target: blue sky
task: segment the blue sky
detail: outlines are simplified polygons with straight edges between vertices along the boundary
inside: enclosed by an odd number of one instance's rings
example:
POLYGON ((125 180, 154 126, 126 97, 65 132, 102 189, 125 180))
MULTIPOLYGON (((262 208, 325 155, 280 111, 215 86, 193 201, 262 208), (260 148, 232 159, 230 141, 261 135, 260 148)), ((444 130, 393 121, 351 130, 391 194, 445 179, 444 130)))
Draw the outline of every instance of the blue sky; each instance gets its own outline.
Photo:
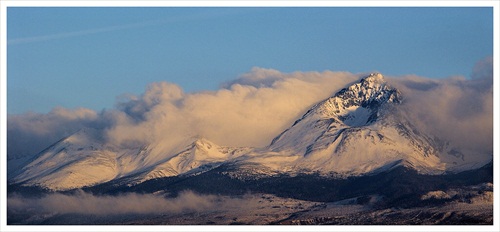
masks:
POLYGON ((393 8, 389 7, 369 8, 348 8, 344 7, 322 8, 303 7, 295 8, 178 8, 145 7, 141 8, 55 8, 51 7, 31 8, 18 8, 8 7, 7 12, 7 77, 7 113, 18 114, 30 111, 45 113, 57 106, 69 108, 84 107, 96 110, 113 107, 118 96, 126 93, 141 94, 150 82, 165 81, 177 84, 187 92, 218 89, 223 83, 232 80, 256 67, 277 69, 282 72, 305 71, 346 71, 354 73, 377 71, 390 76, 413 74, 434 78, 443 78, 455 75, 469 76, 476 62, 493 54, 493 8, 468 7, 464 8, 393 8))

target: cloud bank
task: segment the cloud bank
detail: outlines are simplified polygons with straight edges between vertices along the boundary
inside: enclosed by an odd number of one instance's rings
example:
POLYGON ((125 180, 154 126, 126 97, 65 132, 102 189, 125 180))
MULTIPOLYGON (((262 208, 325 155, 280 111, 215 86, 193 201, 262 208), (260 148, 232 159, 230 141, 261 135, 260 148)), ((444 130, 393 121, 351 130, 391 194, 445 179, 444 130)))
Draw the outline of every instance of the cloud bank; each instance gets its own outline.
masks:
POLYGON ((174 143, 184 137, 204 137, 220 145, 235 146, 264 146, 311 106, 321 100, 328 97, 333 92, 356 80, 357 76, 349 73, 331 72, 310 72, 306 73, 298 72, 288 74, 268 69, 254 68, 251 72, 243 75, 236 80, 226 84, 220 90, 186 94, 177 85, 166 83, 154 83, 150 85, 142 96, 132 96, 128 100, 118 104, 119 118, 120 122, 108 130, 108 138, 115 144, 128 144, 132 141, 147 142, 157 140, 174 143))
POLYGON ((469 152, 476 152, 489 154, 493 154, 493 76, 491 59, 487 58, 478 62, 470 79, 466 79, 463 77, 452 77, 445 79, 437 80, 414 76, 406 76, 392 79, 391 81, 395 87, 399 89, 405 96, 405 102, 404 107, 409 113, 417 127, 421 128, 430 135, 435 136, 443 140, 448 141, 454 146, 465 150, 469 152))
POLYGON ((217 200, 216 196, 210 195, 202 196, 189 191, 181 193, 178 197, 168 199, 161 196, 150 194, 140 194, 132 193, 116 196, 99 196, 81 191, 71 195, 56 193, 49 194, 39 198, 27 198, 16 195, 8 198, 8 210, 15 214, 27 214, 29 211, 31 215, 48 213, 57 214, 81 214, 104 215, 129 214, 167 213, 176 213, 188 211, 199 211, 206 210, 214 206, 217 200))
POLYGON ((17 158, 36 153, 47 147, 64 137, 68 136, 82 128, 89 127, 95 128, 100 126, 103 116, 90 109, 81 108, 72 110, 58 107, 46 114, 41 114, 32 112, 20 115, 8 115, 7 128, 7 151, 9 158, 17 158))
MULTIPOLYGON (((107 143, 119 146, 133 146, 160 141, 165 150, 172 149, 187 138, 202 137, 221 145, 262 147, 267 145, 276 136, 289 126, 312 106, 349 84, 356 81, 364 75, 345 72, 303 72, 283 73, 273 69, 253 68, 250 72, 242 75, 236 79, 222 84, 220 90, 192 93, 184 93, 180 87, 171 83, 162 82, 150 84, 141 96, 125 96, 116 104, 116 108, 97 112, 87 109, 79 109, 73 110, 57 108, 47 114, 30 113, 21 115, 8 115, 8 154, 9 158, 35 154, 61 138, 85 127, 97 128, 101 130, 107 143)), ((429 133, 471 151, 493 152, 493 108, 492 61, 488 59, 478 62, 470 78, 454 77, 438 80, 415 76, 389 77, 388 81, 402 92, 405 97, 404 107, 414 118, 415 123, 429 133)))
POLYGON ((116 223, 121 224, 131 220, 141 221, 145 217, 149 220, 162 220, 158 217, 168 216, 191 215, 194 213, 206 214, 211 212, 251 210, 255 210, 259 204, 258 199, 254 196, 247 195, 235 198, 211 195, 202 195, 189 191, 181 192, 176 198, 167 198, 161 195, 129 193, 114 196, 108 195, 95 195, 81 191, 71 194, 52 193, 37 197, 26 197, 16 194, 10 195, 7 199, 7 220, 9 224, 19 224, 26 225, 33 224, 37 225, 42 224, 76 224, 85 225, 98 223, 108 224, 112 224, 116 223))
POLYGON ((94 195, 81 191, 71 194, 52 193, 37 197, 27 197, 12 193, 7 199, 7 220, 10 225, 35 225, 52 224, 56 225, 67 224, 79 225, 102 224, 116 224, 120 225, 132 223, 145 224, 187 224, 194 225, 217 219, 224 224, 240 221, 244 223, 254 223, 264 224, 268 221, 273 221, 275 214, 285 213, 278 206, 288 205, 285 212, 302 207, 307 207, 316 203, 276 197, 265 194, 247 194, 235 197, 215 195, 200 194, 189 191, 180 192, 175 198, 168 198, 160 195, 148 194, 126 193, 114 196, 106 195, 94 195), (181 220, 177 220, 180 216, 181 220))

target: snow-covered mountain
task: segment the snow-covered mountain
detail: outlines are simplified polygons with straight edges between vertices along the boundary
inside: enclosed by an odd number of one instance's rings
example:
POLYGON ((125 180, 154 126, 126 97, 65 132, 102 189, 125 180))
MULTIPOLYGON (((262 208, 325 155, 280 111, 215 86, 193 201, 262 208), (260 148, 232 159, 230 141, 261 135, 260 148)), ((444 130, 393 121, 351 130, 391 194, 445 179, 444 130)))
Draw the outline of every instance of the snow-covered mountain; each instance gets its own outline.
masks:
POLYGON ((178 144, 176 148, 166 150, 158 142, 132 148, 121 148, 106 143, 100 131, 89 129, 83 129, 72 135, 63 139, 41 152, 12 175, 11 183, 34 185, 56 190, 64 190, 84 187, 119 180, 130 186, 152 179, 182 175, 195 175, 218 167, 223 164, 232 164, 247 175, 273 175, 279 173, 286 173, 290 174, 316 172, 333 177, 372 174, 402 165, 424 174, 439 174, 478 168, 491 161, 491 155, 482 155, 464 152, 450 146, 445 142, 424 133, 414 126, 401 105, 404 104, 403 94, 389 85, 381 74, 376 73, 368 76, 336 93, 331 97, 315 105, 291 126, 275 138, 266 148, 236 148, 220 146, 203 138, 189 138, 178 144))
POLYGON ((27 185, 38 185, 53 189, 63 189, 78 188, 84 186, 105 182, 113 179, 118 168, 118 164, 116 158, 116 154, 110 150, 105 148, 100 141, 102 139, 97 130, 83 129, 72 135, 62 139, 38 154, 21 169, 16 171, 16 175, 13 181, 23 183, 27 185))
POLYGON ((128 182, 129 185, 140 183, 151 179, 200 172, 213 168, 249 149, 239 148, 221 147, 207 140, 193 138, 191 143, 185 142, 185 146, 178 152, 172 154, 162 151, 161 146, 152 144, 135 148, 121 148, 103 143, 98 131, 91 129, 83 129, 68 137, 63 139, 41 152, 16 173, 11 182, 39 186, 55 190, 65 190, 95 185, 117 179, 128 182))
POLYGON ((449 146, 446 142, 425 134, 413 125, 401 106, 404 100, 402 94, 396 89, 390 86, 381 74, 376 73, 370 75, 351 85, 341 90, 331 97, 315 105, 289 128, 274 139, 267 150, 248 159, 272 168, 283 171, 308 172, 312 171, 339 176, 359 175, 387 170, 400 165, 414 169, 423 174, 439 174, 478 168, 490 161, 491 157, 475 154, 467 156, 457 149, 449 146))

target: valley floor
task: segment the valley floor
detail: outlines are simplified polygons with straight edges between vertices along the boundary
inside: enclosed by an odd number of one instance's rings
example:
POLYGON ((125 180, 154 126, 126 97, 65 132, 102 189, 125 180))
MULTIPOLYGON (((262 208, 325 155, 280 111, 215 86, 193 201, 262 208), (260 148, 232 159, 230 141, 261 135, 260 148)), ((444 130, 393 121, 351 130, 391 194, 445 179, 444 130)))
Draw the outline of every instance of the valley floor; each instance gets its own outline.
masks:
POLYGON ((370 206, 343 202, 329 203, 307 202, 270 196, 263 196, 261 201, 251 209, 241 210, 236 209, 176 215, 163 215, 152 218, 146 218, 127 222, 127 224, 153 224, 176 225, 208 225, 213 224, 220 225, 237 224, 264 225, 268 224, 289 225, 462 225, 466 224, 483 225, 493 225, 493 203, 469 203, 455 202, 437 207, 422 207, 407 209, 390 208, 386 209, 375 209, 370 206))
POLYGON ((237 197, 220 196, 211 199, 213 206, 202 210, 185 210, 180 212, 115 214, 106 216, 100 215, 68 213, 63 214, 49 213, 29 216, 18 214, 14 210, 9 212, 9 224, 66 225, 267 225, 271 224, 278 225, 466 225, 470 224, 477 225, 493 225, 493 201, 482 193, 470 199, 449 201, 436 205, 422 206, 410 208, 399 208, 393 207, 381 208, 379 204, 384 202, 383 197, 375 195, 361 198, 355 198, 334 202, 313 202, 287 198, 283 198, 268 194, 254 194, 237 197))

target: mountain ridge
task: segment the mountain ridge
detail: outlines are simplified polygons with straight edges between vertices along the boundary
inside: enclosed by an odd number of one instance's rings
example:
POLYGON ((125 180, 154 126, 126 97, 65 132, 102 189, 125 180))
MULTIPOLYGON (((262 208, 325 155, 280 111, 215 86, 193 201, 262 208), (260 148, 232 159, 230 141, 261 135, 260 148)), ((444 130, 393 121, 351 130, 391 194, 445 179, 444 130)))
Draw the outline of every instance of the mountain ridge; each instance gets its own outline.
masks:
POLYGON ((251 176, 271 176, 280 173, 298 173, 317 172, 338 177, 368 175, 401 166, 408 167, 425 174, 441 174, 451 171, 460 171, 472 169, 490 161, 486 159, 475 160, 436 138, 426 135, 413 125, 400 107, 404 99, 402 93, 388 84, 381 73, 373 73, 350 85, 312 107, 289 127, 271 141, 270 145, 262 148, 228 147, 218 145, 204 138, 190 138, 182 143, 177 150, 166 152, 154 144, 132 148, 120 148, 106 144, 96 130, 84 129, 59 141, 40 153, 11 179, 10 183, 38 186, 56 190, 64 190, 87 187, 117 180, 121 180, 129 185, 136 185, 153 179, 183 175, 192 175, 209 171, 227 163, 233 163, 241 166, 241 171, 251 176))

